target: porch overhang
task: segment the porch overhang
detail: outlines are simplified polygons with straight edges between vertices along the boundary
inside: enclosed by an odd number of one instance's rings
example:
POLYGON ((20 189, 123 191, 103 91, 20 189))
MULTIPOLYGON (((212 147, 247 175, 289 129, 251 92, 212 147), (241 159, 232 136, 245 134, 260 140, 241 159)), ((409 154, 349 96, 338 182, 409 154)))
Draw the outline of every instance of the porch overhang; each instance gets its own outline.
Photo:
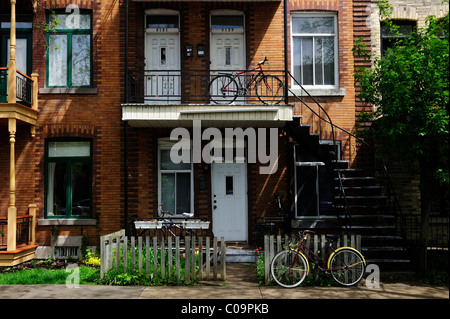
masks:
POLYGON ((15 119, 21 122, 30 124, 35 126, 37 121, 38 111, 31 108, 23 105, 19 103, 0 103, 0 122, 2 118, 3 119, 15 119))
POLYGON ((218 127, 283 127, 287 121, 292 121, 293 115, 293 105, 287 105, 283 104, 266 106, 262 105, 224 105, 220 106, 216 105, 163 105, 130 104, 122 104, 122 120, 127 122, 132 127, 191 127, 194 120, 201 120, 203 126, 218 127))
MULTIPOLYGON (((212 3, 223 2, 223 0, 163 0, 163 2, 210 2, 212 3)), ((280 2, 283 0, 236 0, 234 1, 228 1, 231 2, 280 2)), ((131 2, 161 2, 161 0, 131 0, 131 2)))

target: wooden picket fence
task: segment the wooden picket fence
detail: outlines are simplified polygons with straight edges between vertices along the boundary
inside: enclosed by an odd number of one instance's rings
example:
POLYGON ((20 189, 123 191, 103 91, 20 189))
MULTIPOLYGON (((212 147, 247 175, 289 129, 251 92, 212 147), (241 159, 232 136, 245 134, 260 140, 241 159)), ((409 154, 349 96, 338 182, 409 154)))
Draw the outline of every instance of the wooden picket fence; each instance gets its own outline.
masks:
POLYGON ((159 275, 162 278, 175 278, 180 281, 188 282, 192 280, 220 280, 224 281, 226 278, 226 245, 223 237, 219 242, 217 238, 187 237, 182 240, 178 237, 170 237, 166 240, 155 237, 145 237, 125 236, 125 229, 106 235, 100 237, 100 244, 101 266, 100 276, 103 278, 107 271, 114 268, 129 273, 136 271, 143 272, 145 266, 145 274, 155 276, 159 275), (160 256, 156 258, 152 258, 149 256, 160 256), (182 276, 182 270, 184 270, 184 276, 182 276))
MULTIPOLYGON (((284 249, 283 247, 285 243, 290 243, 295 242, 299 239, 286 236, 282 237, 283 236, 265 235, 264 238, 264 277, 266 285, 272 280, 270 272, 270 267, 272 260, 278 252, 284 249)), ((323 259, 325 259, 328 248, 328 240, 326 239, 326 235, 314 235, 308 237, 305 243, 310 250, 323 259)), ((336 249, 344 246, 351 247, 361 251, 361 235, 350 234, 350 235, 344 234, 337 239, 336 246, 332 246, 336 249)))

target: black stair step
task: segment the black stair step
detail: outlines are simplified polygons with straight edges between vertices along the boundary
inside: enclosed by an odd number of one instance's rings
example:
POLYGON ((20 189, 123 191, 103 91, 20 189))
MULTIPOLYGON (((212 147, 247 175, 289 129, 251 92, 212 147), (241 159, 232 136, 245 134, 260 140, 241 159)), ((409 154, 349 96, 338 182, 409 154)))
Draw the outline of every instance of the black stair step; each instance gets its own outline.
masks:
POLYGON ((349 162, 344 160, 332 160, 332 164, 334 168, 335 167, 341 170, 344 169, 349 169, 348 164, 349 166, 349 162))
MULTIPOLYGON (((361 226, 370 225, 388 226, 394 224, 395 220, 394 216, 390 215, 378 214, 379 215, 369 214, 365 215, 357 214, 352 214, 351 216, 352 224, 361 226)), ((346 217, 342 215, 341 218, 342 218, 346 217)))
POLYGON ((405 243, 402 237, 394 234, 387 235, 377 234, 362 234, 361 237, 362 247, 368 247, 391 246, 396 246, 403 247, 405 243))

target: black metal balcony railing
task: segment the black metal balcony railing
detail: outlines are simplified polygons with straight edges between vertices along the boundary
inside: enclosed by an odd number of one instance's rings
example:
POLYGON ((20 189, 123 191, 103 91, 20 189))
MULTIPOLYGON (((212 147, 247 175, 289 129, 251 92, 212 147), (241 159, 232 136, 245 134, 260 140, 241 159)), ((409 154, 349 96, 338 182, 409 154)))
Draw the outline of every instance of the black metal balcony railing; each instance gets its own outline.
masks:
MULTIPOLYGON (((18 100, 18 102, 30 107, 32 106, 32 101, 33 79, 25 74, 17 70, 16 83, 16 97, 18 100)), ((0 70, 0 103, 6 103, 8 99, 8 69, 3 66, 0 70)))
MULTIPOLYGON (((134 103, 153 104, 157 103, 168 104, 214 104, 210 97, 217 97, 221 95, 220 90, 217 86, 217 83, 210 85, 211 81, 218 75, 229 74, 235 79, 237 86, 238 93, 237 101, 248 103, 261 103, 257 96, 255 88, 258 79, 260 78, 257 71, 247 71, 235 78, 237 71, 219 70, 184 70, 156 71, 142 70, 140 71, 129 71, 128 82, 128 96, 127 103, 134 103)), ((284 71, 274 71, 264 71, 265 75, 277 76, 284 83, 284 71)), ((281 99, 283 95, 283 90, 279 90, 281 95, 281 99)), ((234 94, 230 92, 226 94, 234 94)), ((227 104, 225 100, 223 104, 227 104)))
POLYGON ((7 101, 7 97, 8 93, 7 88, 7 80, 8 69, 6 68, 0 68, 0 103, 6 103, 7 101))
MULTIPOLYGON (((33 216, 31 215, 26 215, 22 216, 17 216, 16 223, 16 245, 24 244, 28 244, 31 239, 31 231, 33 216)), ((7 228, 8 222, 6 217, 0 217, 0 250, 6 250, 7 242, 7 228)))

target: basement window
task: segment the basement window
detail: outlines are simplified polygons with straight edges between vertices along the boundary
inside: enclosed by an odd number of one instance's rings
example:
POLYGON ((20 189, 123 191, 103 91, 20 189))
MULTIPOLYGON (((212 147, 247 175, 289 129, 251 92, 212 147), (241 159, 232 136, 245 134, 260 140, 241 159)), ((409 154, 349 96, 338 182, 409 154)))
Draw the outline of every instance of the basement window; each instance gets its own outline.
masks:
POLYGON ((55 247, 55 257, 56 259, 75 258, 79 258, 80 254, 80 247, 55 247))

